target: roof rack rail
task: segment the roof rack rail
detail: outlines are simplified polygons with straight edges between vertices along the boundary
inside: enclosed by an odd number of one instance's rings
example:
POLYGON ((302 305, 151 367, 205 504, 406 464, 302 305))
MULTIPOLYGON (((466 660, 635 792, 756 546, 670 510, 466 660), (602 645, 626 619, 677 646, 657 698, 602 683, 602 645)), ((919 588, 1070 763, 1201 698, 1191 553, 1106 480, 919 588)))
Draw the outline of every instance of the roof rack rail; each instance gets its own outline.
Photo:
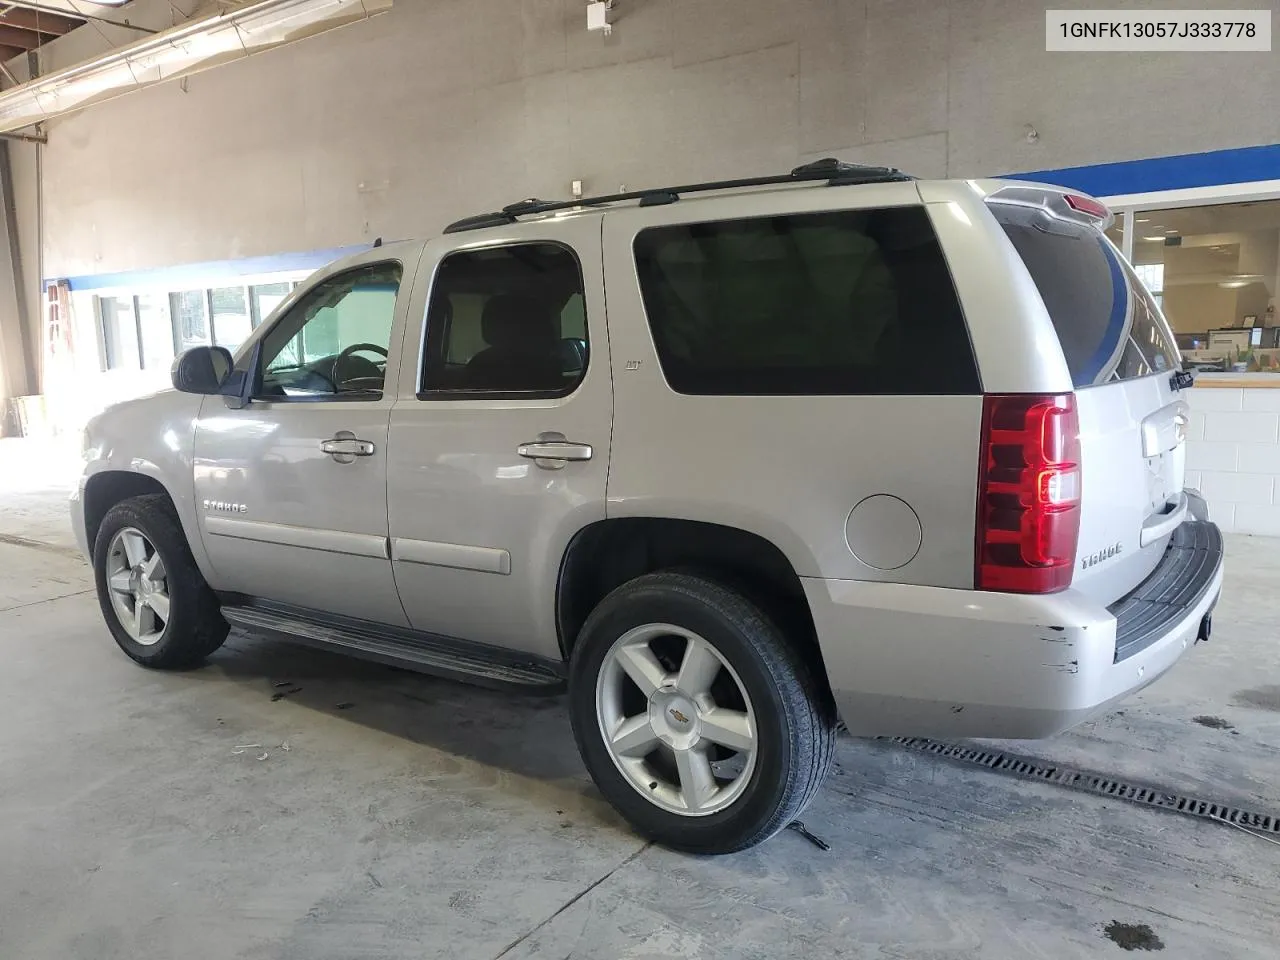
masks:
POLYGON ((549 201, 532 198, 513 203, 497 211, 464 218, 449 224, 443 232, 447 234, 516 223, 522 216, 635 200, 642 206, 662 205, 678 201, 682 194, 739 188, 826 180, 829 186, 908 181, 915 178, 895 168, 845 163, 833 158, 825 158, 795 168, 787 174, 664 187, 562 201, 549 201))

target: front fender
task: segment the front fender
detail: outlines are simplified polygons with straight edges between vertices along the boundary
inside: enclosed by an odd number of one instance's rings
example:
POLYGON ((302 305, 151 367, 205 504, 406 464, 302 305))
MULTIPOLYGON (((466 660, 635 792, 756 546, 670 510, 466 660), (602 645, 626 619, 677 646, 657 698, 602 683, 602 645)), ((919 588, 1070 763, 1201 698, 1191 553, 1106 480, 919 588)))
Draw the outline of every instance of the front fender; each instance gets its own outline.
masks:
POLYGON ((212 571, 200 534, 194 494, 193 451, 195 425, 200 416, 204 397, 169 390, 112 406, 88 422, 83 441, 84 468, 73 510, 81 512, 75 527, 83 549, 90 554, 97 523, 111 504, 95 511, 102 498, 92 492, 111 475, 125 474, 150 478, 166 492, 173 503, 195 561, 205 579, 212 583, 212 571))

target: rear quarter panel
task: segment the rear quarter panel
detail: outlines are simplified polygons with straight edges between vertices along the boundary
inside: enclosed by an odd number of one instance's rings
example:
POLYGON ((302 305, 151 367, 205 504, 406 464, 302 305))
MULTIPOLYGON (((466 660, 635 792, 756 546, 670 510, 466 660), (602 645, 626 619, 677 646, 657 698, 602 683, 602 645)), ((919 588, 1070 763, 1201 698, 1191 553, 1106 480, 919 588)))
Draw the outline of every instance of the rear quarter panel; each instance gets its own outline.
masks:
POLYGON ((913 182, 831 189, 782 190, 659 207, 612 210, 604 218, 604 252, 612 369, 615 387, 615 420, 607 506, 608 517, 670 517, 722 524, 755 533, 777 545, 800 576, 972 587, 976 485, 982 401, 980 397, 866 396, 695 396, 676 394, 666 382, 657 357, 637 279, 633 249, 635 234, 652 225, 847 208, 917 205, 922 201, 913 182), (846 523, 855 504, 880 493, 903 499, 917 515, 922 532, 920 549, 906 565, 886 571, 861 562, 846 542, 846 523))

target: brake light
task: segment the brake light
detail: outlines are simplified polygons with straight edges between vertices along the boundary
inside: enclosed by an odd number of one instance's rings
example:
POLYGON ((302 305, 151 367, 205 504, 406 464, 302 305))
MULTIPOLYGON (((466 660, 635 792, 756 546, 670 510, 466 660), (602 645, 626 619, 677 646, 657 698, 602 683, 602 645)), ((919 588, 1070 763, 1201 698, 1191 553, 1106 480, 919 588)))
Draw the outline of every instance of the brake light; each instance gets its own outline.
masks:
POLYGON ((1107 220, 1112 214, 1107 206, 1094 198, 1078 195, 1066 194, 1064 198, 1067 204, 1074 210, 1100 220, 1107 220))
POLYGON ((1074 394, 1057 395, 988 395, 984 399, 977 521, 975 584, 978 589, 1003 592, 1050 593, 1065 589, 1072 581, 1079 532, 1081 487, 1079 425, 1074 394))

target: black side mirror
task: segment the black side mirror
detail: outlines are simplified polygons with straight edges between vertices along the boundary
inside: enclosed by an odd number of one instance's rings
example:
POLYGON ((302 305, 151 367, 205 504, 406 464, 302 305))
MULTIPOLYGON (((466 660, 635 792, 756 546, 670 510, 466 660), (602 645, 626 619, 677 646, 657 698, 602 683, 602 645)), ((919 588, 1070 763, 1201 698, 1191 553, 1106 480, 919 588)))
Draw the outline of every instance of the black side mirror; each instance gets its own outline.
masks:
POLYGON ((171 377, 174 388, 181 392, 203 395, 215 395, 222 392, 222 387, 234 365, 232 354, 226 348, 215 346, 200 346, 185 351, 175 359, 171 369, 171 377))

